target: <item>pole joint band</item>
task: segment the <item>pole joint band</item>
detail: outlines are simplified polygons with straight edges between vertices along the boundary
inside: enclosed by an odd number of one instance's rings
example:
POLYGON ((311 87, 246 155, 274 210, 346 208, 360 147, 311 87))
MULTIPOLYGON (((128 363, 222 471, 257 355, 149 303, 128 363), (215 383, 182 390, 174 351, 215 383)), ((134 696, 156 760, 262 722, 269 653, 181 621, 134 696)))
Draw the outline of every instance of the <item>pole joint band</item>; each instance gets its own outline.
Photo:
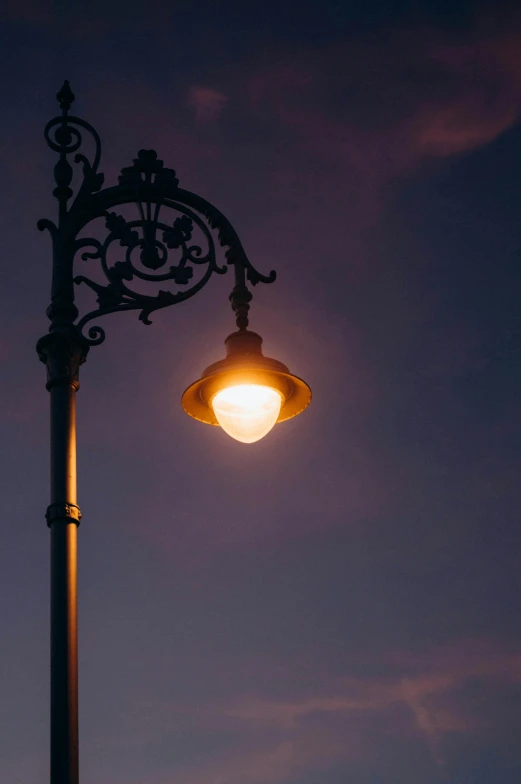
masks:
POLYGON ((57 504, 52 504, 48 506, 45 516, 48 526, 51 527, 52 523, 57 520, 65 520, 69 522, 73 522, 79 525, 82 515, 78 505, 67 503, 59 503, 57 504))
POLYGON ((46 386, 48 390, 57 385, 71 385, 76 392, 79 388, 79 367, 85 362, 89 347, 85 340, 78 332, 74 324, 68 330, 51 332, 40 339, 37 344, 37 350, 40 360, 47 366, 47 382, 46 386))

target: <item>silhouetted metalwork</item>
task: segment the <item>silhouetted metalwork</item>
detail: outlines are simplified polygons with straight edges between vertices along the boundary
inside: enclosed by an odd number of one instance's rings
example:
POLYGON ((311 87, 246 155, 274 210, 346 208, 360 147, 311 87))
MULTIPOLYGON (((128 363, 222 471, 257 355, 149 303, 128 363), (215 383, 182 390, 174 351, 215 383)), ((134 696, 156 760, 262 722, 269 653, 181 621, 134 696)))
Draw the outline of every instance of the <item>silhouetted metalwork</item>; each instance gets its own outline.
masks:
POLYGON ((214 273, 222 274, 233 264, 236 279, 230 298, 239 331, 247 330, 251 293, 246 284, 269 283, 275 280, 275 272, 262 276, 250 263, 235 231, 224 215, 205 199, 180 188, 175 171, 164 166, 154 150, 141 150, 130 166, 123 168, 117 185, 103 189, 104 177, 99 170, 101 147, 99 135, 89 123, 68 113, 75 98, 66 80, 57 95, 62 113, 47 124, 44 133, 48 146, 60 156, 54 168, 54 191, 59 207, 58 224, 46 219, 39 221, 38 229, 50 231, 53 248, 52 300, 46 312, 51 322, 48 334, 38 341, 37 350, 47 369, 47 386, 51 400, 51 496, 46 518, 51 531, 51 784, 78 784, 77 599, 77 530, 81 517, 76 495, 76 393, 79 388, 79 370, 91 346, 104 342, 104 328, 90 322, 110 313, 135 310, 145 325, 154 311, 187 300, 203 288, 214 273), (87 286, 95 295, 97 306, 81 316, 75 303, 75 285, 87 286), (225 248, 225 264, 218 264, 216 242, 225 248), (83 266, 77 275, 75 269, 78 255, 83 266), (70 155, 82 171, 72 167, 70 155), (81 179, 75 188, 75 174, 81 179))
POLYGON ((154 150, 140 150, 132 165, 122 169, 117 186, 102 188, 105 176, 98 171, 101 155, 100 136, 89 123, 68 113, 75 97, 66 81, 57 96, 63 113, 49 122, 45 129, 45 138, 50 148, 60 155, 53 172, 56 184, 54 192, 59 204, 59 225, 47 219, 39 220, 38 227, 51 232, 54 254, 54 269, 52 299, 48 314, 52 323, 75 322, 78 315, 74 302, 72 282, 89 286, 96 295, 97 308, 81 316, 76 325, 88 345, 99 345, 106 336, 101 326, 90 326, 85 335, 83 331, 93 319, 118 311, 137 310, 142 323, 150 324, 150 316, 154 311, 188 299, 202 289, 213 273, 223 274, 230 264, 234 266, 236 281, 230 297, 239 328, 244 329, 248 326, 248 311, 251 295, 246 284, 269 283, 275 280, 275 271, 263 276, 252 266, 233 227, 223 214, 205 199, 180 187, 175 171, 165 166, 154 150), (76 276, 72 274, 75 258, 80 251, 83 262, 99 260, 104 280, 100 282, 90 277, 87 270, 76 276), (103 219, 106 232, 105 237, 83 236, 84 229, 98 219, 103 219), (75 170, 67 158, 82 166, 82 178, 75 195, 71 187, 75 170), (213 230, 225 252, 226 264, 218 265, 213 230), (130 219, 116 209, 125 205, 135 205, 136 218, 130 219), (90 158, 85 151, 84 133, 89 135, 93 148, 90 158), (175 290, 159 288, 153 285, 168 283, 175 285, 175 290), (203 273, 194 281, 194 267, 202 267, 203 273), (143 283, 156 290, 146 294, 143 283))

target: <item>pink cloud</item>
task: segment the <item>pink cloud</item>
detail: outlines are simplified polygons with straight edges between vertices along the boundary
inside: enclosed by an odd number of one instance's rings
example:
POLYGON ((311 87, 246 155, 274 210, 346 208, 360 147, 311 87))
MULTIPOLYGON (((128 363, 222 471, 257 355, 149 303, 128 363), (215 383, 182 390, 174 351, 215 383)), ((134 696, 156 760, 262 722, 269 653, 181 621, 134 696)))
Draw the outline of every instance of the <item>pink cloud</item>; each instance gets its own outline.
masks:
MULTIPOLYGON (((183 704, 167 702, 154 706, 154 713, 164 718, 163 731, 175 735, 183 728, 203 738, 224 730, 235 738, 233 745, 201 762, 190 762, 179 773, 179 780, 186 784, 263 784, 297 781, 301 771, 314 771, 319 781, 321 771, 331 764, 364 764, 373 756, 381 733, 407 743, 426 745, 435 766, 445 768, 445 741, 456 736, 485 737, 490 728, 485 703, 467 706, 461 697, 467 682, 478 683, 484 692, 498 683, 513 686, 521 684, 521 649, 506 650, 486 641, 467 641, 451 647, 434 649, 421 655, 399 654, 395 657, 382 654, 379 662, 387 671, 394 661, 398 665, 393 675, 333 677, 318 673, 314 688, 307 694, 284 698, 257 694, 237 694, 229 699, 203 702, 187 699, 183 704)), ((125 736, 139 737, 146 745, 148 736, 142 717, 150 714, 150 706, 133 705, 134 711, 125 712, 125 736)), ((294 673, 290 668, 287 673, 287 686, 291 686, 294 673)), ((168 784, 159 777, 150 784, 168 784)), ((346 673, 352 666, 346 662, 346 673)))
POLYGON ((270 117, 284 127, 303 152, 355 170, 373 186, 410 170, 423 161, 475 149, 492 141, 518 121, 521 105, 521 22, 518 14, 501 25, 491 29, 487 19, 477 22, 472 32, 450 41, 439 32, 417 26, 404 31, 387 32, 384 37, 305 52, 292 52, 290 56, 252 69, 246 78, 244 88, 251 111, 261 117, 270 117))
POLYGON ((47 0, 26 0, 22 3, 11 0, 5 0, 2 4, 2 8, 0 12, 0 19, 3 21, 16 21, 34 24, 46 24, 52 21, 52 13, 47 0))
POLYGON ((201 85, 193 85, 189 88, 188 95, 188 101, 195 114, 197 120, 204 121, 208 121, 215 120, 222 112, 228 101, 227 96, 220 92, 212 88, 201 85))

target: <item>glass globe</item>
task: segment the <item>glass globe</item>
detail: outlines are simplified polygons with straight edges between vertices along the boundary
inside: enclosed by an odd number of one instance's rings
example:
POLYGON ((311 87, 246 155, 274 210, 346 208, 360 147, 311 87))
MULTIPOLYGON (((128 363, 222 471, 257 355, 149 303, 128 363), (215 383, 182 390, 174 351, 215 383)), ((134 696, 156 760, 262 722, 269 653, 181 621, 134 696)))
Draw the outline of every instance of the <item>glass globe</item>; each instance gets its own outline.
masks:
POLYGON ((279 416, 282 402, 282 396, 278 391, 270 387, 254 384, 243 384, 223 389, 214 396, 211 403, 215 415, 221 427, 233 438, 244 443, 252 443, 261 439, 273 428, 279 416))

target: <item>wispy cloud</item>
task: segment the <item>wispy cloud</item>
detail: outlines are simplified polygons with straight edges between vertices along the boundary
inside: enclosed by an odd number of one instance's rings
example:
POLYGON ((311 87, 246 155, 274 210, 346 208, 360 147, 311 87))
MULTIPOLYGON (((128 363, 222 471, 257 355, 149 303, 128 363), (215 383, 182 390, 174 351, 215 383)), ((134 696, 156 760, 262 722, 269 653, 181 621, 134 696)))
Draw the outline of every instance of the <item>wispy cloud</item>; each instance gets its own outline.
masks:
POLYGON ((226 106, 228 99, 226 95, 210 87, 202 85, 193 85, 189 88, 188 95, 188 101, 195 114, 196 119, 202 121, 209 121, 217 119, 226 106))
POLYGON ((287 129, 301 149, 328 162, 347 166, 362 175, 373 185, 408 171, 422 161, 472 150, 492 141, 517 121, 521 107, 521 18, 514 15, 501 25, 492 26, 488 19, 478 20, 473 30, 451 39, 428 26, 412 26, 405 30, 386 31, 385 36, 304 52, 295 52, 252 70, 247 77, 246 88, 251 110, 265 118, 271 116, 287 129))
POLYGON ((5 0, 0 11, 0 19, 3 21, 14 21, 25 22, 33 24, 44 24, 48 23, 52 20, 53 14, 48 0, 26 0, 22 3, 19 3, 14 0, 5 0))
MULTIPOLYGON (((257 694, 238 694, 226 700, 167 702, 153 708, 162 716, 164 731, 173 738, 189 728, 191 737, 200 737, 202 745, 217 732, 234 739, 226 750, 201 756, 194 752, 193 760, 185 765, 174 780, 154 779, 153 784, 264 784, 270 782, 291 782, 297 780, 302 771, 314 771, 317 777, 331 764, 355 766, 366 764, 384 737, 392 736, 397 743, 424 744, 435 768, 448 769, 445 751, 446 738, 485 736, 489 727, 486 701, 469 709, 464 696, 467 685, 479 683, 484 696, 498 683, 513 686, 521 684, 521 650, 506 651, 493 643, 468 641, 445 649, 436 648, 424 654, 381 655, 380 669, 393 674, 354 677, 348 673, 350 665, 346 663, 346 675, 336 677, 318 676, 323 680, 307 693, 284 698, 257 694)), ((135 706, 135 712, 125 712, 125 736, 140 737, 145 744, 150 742, 142 718, 150 713, 150 706, 135 706)), ((288 689, 292 684, 292 673, 287 671, 288 689)))

